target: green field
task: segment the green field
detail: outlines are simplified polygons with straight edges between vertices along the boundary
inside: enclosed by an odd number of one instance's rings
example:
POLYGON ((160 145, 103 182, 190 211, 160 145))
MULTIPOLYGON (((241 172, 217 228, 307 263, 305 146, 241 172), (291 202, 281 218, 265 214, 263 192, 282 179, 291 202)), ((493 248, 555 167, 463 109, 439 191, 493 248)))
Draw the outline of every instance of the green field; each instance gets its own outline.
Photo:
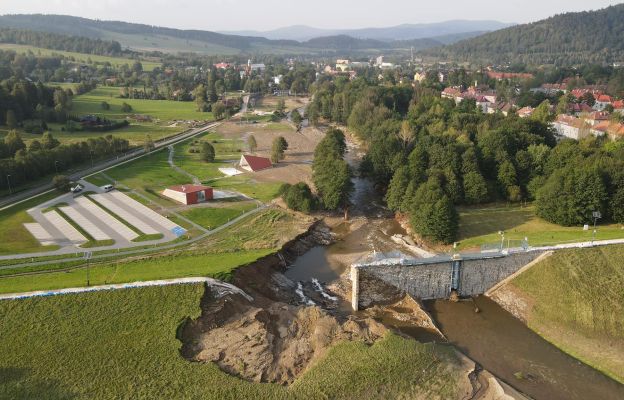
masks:
MULTIPOLYGON (((18 53, 23 54, 30 52, 36 55, 46 56, 59 55, 75 60, 77 62, 87 64, 99 64, 110 63, 113 67, 118 67, 122 65, 127 65, 132 66, 135 60, 126 58, 95 55, 42 48, 32 46, 2 43, 4 44, 0 44, 0 50, 12 50, 18 53)), ((157 67, 161 67, 163 63, 151 61, 140 60, 144 71, 152 71, 157 67)))
POLYGON ((157 120, 167 121, 178 120, 213 120, 212 114, 207 112, 197 112, 195 102, 188 102, 161 100, 125 99, 119 97, 121 88, 117 87, 111 87, 99 86, 99 87, 85 94, 74 97, 73 102, 72 113, 79 115, 85 115, 90 114, 103 116, 112 119, 123 119, 130 114, 148 115, 157 120), (121 106, 124 102, 133 107, 131 113, 122 113, 121 106), (102 109, 101 104, 105 100, 110 106, 109 110, 102 109))
POLYGON ((370 347, 360 342, 344 342, 331 349, 326 356, 310 368, 289 388, 274 384, 254 384, 226 374, 213 364, 191 363, 180 356, 181 343, 176 337, 177 328, 188 317, 196 318, 200 312, 199 304, 204 291, 203 285, 180 285, 176 286, 135 289, 0 302, 3 323, 0 330, 0 398, 15 399, 108 399, 115 398, 138 399, 316 399, 339 398, 349 399, 426 398, 448 398, 456 396, 456 376, 449 367, 458 365, 451 348, 420 343, 390 334, 370 347))
POLYGON ((547 258, 520 275, 512 281, 512 286, 520 290, 533 306, 528 319, 528 326, 567 352, 624 383, 624 292, 622 288, 624 284, 624 246, 619 245, 587 249, 562 250, 547 258))
POLYGON ((59 193, 54 191, 0 211, 0 255, 41 252, 57 250, 59 246, 42 246, 30 233, 22 224, 36 221, 27 213, 28 209, 59 196, 59 193))
MULTIPOLYGON (((459 243, 460 249, 473 249, 485 244, 492 244, 501 243, 501 237, 498 232, 503 230, 505 234, 505 247, 508 240, 512 241, 511 246, 516 245, 526 237, 530 246, 552 245, 556 244, 588 241, 592 241, 592 229, 584 231, 582 227, 564 227, 550 223, 536 216, 533 206, 522 207, 516 206, 493 205, 488 207, 474 208, 460 208, 459 243)), ((611 225, 598 225, 596 240, 602 240, 624 238, 624 229, 618 224, 611 225)))
POLYGON ((213 229, 225 224, 251 210, 257 208, 257 204, 253 202, 245 202, 243 203, 233 203, 225 207, 199 207, 190 209, 186 211, 182 211, 180 214, 207 229, 213 229))
POLYGON ((209 132, 193 140, 182 143, 175 146, 174 163, 179 167, 191 174, 198 177, 202 182, 217 178, 225 177, 217 168, 234 167, 233 162, 239 162, 241 151, 245 146, 241 140, 224 140, 221 135, 213 132, 209 132), (199 150, 203 141, 209 141, 215 149, 215 161, 210 163, 201 160, 200 154, 189 152, 193 148, 199 150))

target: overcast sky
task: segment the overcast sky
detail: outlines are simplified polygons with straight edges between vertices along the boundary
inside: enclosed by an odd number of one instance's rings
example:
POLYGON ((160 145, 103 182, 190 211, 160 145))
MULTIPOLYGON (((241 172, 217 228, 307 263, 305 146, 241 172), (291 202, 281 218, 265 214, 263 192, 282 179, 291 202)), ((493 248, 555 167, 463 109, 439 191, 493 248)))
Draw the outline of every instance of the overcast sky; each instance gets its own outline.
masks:
POLYGON ((591 0, 451 0, 433 1, 411 0, 321 0, 296 1, 289 0, 0 0, 0 14, 28 13, 65 14, 97 19, 117 20, 186 29, 219 30, 267 30, 290 25, 303 24, 321 28, 355 28, 388 26, 409 23, 437 22, 456 19, 482 20, 487 19, 519 23, 535 21, 559 13, 603 8, 623 1, 591 0))

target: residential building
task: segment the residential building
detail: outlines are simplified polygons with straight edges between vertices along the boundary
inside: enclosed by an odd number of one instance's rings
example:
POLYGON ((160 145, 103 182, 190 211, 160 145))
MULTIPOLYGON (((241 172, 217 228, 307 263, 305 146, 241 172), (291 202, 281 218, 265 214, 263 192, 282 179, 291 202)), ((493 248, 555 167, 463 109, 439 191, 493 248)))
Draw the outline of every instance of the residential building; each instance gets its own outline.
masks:
POLYGON ((555 121, 551 124, 559 136, 577 140, 583 139, 591 134, 590 125, 585 121, 576 117, 567 115, 559 115, 555 121))
POLYGON ((518 116, 521 118, 526 118, 531 117, 535 109, 533 107, 529 106, 525 107, 524 107, 517 111, 518 116))
POLYGON ((607 106, 612 104, 613 100, 610 96, 606 95, 603 94, 596 97, 595 100, 596 100, 594 106, 593 105, 594 110, 601 111, 603 111, 607 106))

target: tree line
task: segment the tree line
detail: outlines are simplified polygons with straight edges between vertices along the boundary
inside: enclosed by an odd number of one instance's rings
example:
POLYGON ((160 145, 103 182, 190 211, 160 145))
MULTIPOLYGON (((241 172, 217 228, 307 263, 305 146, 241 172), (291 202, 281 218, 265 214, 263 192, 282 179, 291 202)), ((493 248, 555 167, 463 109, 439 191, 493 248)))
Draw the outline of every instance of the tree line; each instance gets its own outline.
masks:
POLYGON ((339 79, 318 85, 308 116, 312 122, 327 121, 345 124, 367 144, 368 150, 360 171, 372 178, 385 196, 389 208, 409 216, 412 228, 424 238, 434 242, 451 243, 458 238, 458 206, 480 204, 496 201, 518 202, 535 201, 537 213, 548 221, 567 226, 589 223, 593 211, 601 211, 606 220, 623 222, 624 180, 620 171, 624 165, 624 143, 592 138, 579 143, 571 140, 557 141, 547 120, 538 117, 523 119, 511 114, 507 117, 501 114, 482 114, 473 101, 465 101, 457 105, 451 100, 441 98, 438 91, 420 87, 399 86, 387 87, 362 79, 347 82, 339 79))
POLYGON ((48 132, 42 135, 41 140, 36 139, 31 141, 27 147, 18 132, 13 130, 8 133, 0 143, 0 190, 13 188, 49 175, 53 173, 59 173, 91 161, 95 161, 118 154, 123 154, 129 150, 129 142, 125 139, 115 138, 110 135, 105 137, 93 138, 79 142, 62 144, 48 132))

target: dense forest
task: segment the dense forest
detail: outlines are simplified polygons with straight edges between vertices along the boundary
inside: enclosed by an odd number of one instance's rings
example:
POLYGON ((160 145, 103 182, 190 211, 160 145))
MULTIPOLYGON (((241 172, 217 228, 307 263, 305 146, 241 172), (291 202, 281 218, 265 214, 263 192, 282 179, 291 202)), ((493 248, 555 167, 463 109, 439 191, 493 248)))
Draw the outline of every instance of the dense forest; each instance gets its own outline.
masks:
POLYGON ((587 63, 611 63, 624 61, 624 3, 596 11, 562 14, 535 23, 520 25, 497 31, 441 48, 424 51, 425 55, 461 61, 492 63, 520 63, 536 65, 546 64, 565 65, 573 65, 587 63))
POLYGON ((75 52, 87 54, 116 56, 114 55, 120 55, 122 51, 120 43, 115 41, 108 41, 76 36, 67 36, 58 34, 38 32, 30 30, 10 29, 4 28, 0 30, 0 43, 7 43, 24 45, 28 45, 55 50, 75 52))
POLYGON ((322 80, 316 88, 314 100, 307 112, 311 122, 329 121, 345 125, 367 144, 368 151, 360 171, 371 177, 385 194, 388 207, 397 212, 409 215, 412 227, 424 238, 434 242, 451 243, 457 239, 458 221, 457 206, 502 201, 512 202, 535 201, 537 213, 549 221, 568 226, 591 222, 592 211, 601 211, 606 220, 624 222, 624 143, 593 138, 580 142, 565 140, 557 142, 547 122, 547 115, 538 115, 531 119, 522 119, 513 114, 507 117, 500 114, 482 114, 473 101, 465 101, 457 105, 451 100, 441 98, 438 91, 420 87, 402 86, 384 87, 360 78, 350 82, 339 78, 335 80, 322 80))

